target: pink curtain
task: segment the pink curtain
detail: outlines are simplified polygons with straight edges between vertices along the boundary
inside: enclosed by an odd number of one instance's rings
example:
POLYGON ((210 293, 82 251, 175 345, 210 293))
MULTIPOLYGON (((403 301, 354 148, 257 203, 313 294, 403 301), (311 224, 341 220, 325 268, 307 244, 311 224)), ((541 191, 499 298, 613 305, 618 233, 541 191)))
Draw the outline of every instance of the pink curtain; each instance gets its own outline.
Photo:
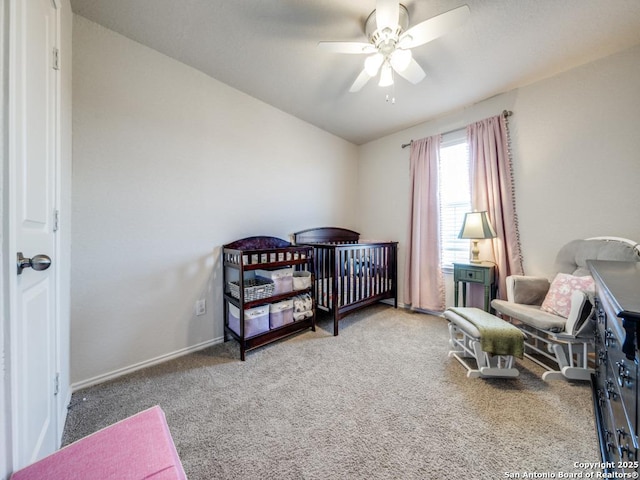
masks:
POLYGON ((445 309, 445 293, 440 254, 439 200, 438 189, 438 167, 441 136, 437 135, 412 142, 410 153, 411 186, 410 191, 410 212, 405 271, 404 302, 412 308, 439 312, 445 309))
POLYGON ((505 280, 508 275, 523 274, 522 261, 516 212, 512 170, 509 148, 508 128, 505 113, 468 125, 467 134, 469 143, 472 202, 474 209, 480 211, 486 210, 497 235, 497 239, 480 241, 485 248, 480 257, 484 259, 491 257, 496 266, 498 298, 506 299, 506 287, 505 280))

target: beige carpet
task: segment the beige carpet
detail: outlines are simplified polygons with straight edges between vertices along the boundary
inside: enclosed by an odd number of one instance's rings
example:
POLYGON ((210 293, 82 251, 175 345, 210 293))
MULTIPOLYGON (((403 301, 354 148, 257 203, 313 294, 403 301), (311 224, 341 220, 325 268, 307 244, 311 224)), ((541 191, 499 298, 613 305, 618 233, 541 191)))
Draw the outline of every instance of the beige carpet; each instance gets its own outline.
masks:
POLYGON ((331 320, 322 317, 316 333, 309 331, 248 353, 246 362, 239 362, 239 346, 233 341, 73 394, 64 437, 65 444, 156 404, 162 406, 189 480, 232 479, 436 479, 453 478, 486 479, 507 478, 507 473, 531 474, 585 472, 574 463, 599 461, 589 383, 542 382, 541 369, 530 361, 518 361, 519 379, 468 379, 462 365, 447 356, 449 348, 446 320, 380 305, 353 314, 341 322, 340 335, 333 338, 331 320))

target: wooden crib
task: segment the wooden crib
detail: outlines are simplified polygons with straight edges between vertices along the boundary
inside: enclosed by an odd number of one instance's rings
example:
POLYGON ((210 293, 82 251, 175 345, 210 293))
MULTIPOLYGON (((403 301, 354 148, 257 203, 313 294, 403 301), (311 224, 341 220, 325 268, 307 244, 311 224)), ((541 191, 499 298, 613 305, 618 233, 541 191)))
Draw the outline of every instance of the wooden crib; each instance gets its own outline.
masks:
POLYGON ((301 231, 293 234, 294 243, 301 245, 310 245, 314 247, 315 270, 315 296, 317 308, 332 313, 334 321, 334 335, 338 335, 339 320, 354 311, 386 299, 392 299, 397 309, 397 242, 371 242, 359 241, 359 232, 335 227, 323 227, 301 231))

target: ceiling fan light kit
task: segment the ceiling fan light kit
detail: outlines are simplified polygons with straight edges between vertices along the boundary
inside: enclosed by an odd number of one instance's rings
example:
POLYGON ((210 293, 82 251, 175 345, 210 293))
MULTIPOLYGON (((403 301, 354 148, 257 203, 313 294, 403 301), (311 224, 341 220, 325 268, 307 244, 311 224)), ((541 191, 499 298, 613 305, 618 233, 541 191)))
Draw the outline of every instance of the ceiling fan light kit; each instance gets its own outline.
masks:
POLYGON ((423 69, 415 60, 410 49, 420 46, 441 36, 465 22, 469 15, 469 7, 465 5, 419 23, 409 29, 409 16, 407 8, 395 0, 377 0, 375 10, 370 14, 365 22, 365 30, 369 43, 361 42, 319 42, 318 47, 332 53, 363 54, 369 55, 364 62, 364 68, 350 87, 349 92, 357 92, 372 78, 380 73, 379 87, 394 85, 394 71, 411 83, 416 84, 423 80, 426 75, 423 69))
POLYGON ((385 62, 383 66, 381 71, 379 83, 378 85, 382 87, 393 85, 393 71, 391 66, 389 62, 385 62))
POLYGON ((366 72, 370 77, 374 77, 376 75, 383 63, 385 58, 381 53, 376 53, 370 56, 365 59, 364 66, 366 72))
POLYGON ((397 48, 399 49, 394 50, 389 57, 389 61, 393 69, 399 72, 404 72, 408 68, 410 64, 412 59, 412 55, 411 50, 397 48))

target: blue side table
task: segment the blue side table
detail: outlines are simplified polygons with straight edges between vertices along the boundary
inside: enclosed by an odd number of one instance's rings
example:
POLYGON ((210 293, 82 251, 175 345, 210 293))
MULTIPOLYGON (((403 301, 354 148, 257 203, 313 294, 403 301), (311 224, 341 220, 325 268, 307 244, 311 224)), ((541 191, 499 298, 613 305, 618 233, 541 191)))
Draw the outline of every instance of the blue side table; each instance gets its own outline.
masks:
POLYGON ((491 300, 495 297, 496 290, 495 277, 495 265, 490 262, 482 262, 480 263, 454 263, 454 306, 458 307, 459 299, 459 284, 462 283, 462 306, 466 306, 466 291, 467 283, 483 284, 484 288, 484 310, 489 312, 491 300))

